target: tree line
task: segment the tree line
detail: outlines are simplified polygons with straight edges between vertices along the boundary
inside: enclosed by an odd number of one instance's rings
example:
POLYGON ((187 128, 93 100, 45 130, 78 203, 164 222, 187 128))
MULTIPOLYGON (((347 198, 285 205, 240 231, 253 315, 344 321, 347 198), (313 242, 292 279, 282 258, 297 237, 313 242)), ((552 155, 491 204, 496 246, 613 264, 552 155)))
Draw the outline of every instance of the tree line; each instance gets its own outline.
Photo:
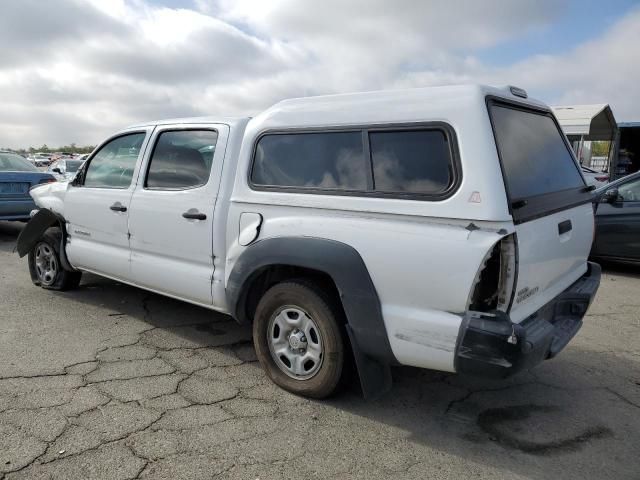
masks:
POLYGON ((66 152, 76 154, 80 154, 91 153, 96 146, 81 146, 71 143, 70 145, 66 145, 58 147, 50 147, 45 144, 39 147, 32 147, 17 149, 2 149, 8 151, 12 151, 21 154, 31 154, 37 152, 47 153, 60 152, 66 152))

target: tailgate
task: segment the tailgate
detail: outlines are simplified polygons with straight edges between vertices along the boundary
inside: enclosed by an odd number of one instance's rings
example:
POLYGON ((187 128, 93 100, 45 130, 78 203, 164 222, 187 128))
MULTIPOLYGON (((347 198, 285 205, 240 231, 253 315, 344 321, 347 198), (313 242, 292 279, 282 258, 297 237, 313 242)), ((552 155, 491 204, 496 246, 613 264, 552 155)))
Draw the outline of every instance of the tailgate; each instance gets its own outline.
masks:
POLYGON ((586 185, 572 151, 555 118, 549 110, 539 106, 500 100, 488 101, 490 116, 517 238, 517 268, 516 285, 510 310, 511 321, 520 322, 552 300, 586 272, 588 257, 593 238, 594 224, 591 193, 586 185))
POLYGON ((588 203, 516 225, 518 252, 518 272, 515 293, 510 314, 512 321, 520 322, 552 300, 584 274, 587 269, 587 260, 592 243, 594 222, 592 205, 588 203))

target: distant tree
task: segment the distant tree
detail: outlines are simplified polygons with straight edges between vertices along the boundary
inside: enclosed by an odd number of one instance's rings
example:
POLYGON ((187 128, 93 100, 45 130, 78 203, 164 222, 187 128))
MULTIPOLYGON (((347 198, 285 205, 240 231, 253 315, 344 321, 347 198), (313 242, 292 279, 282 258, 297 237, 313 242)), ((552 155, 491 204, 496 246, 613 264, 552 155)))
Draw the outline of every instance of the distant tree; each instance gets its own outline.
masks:
POLYGON ((26 149, 22 149, 19 151, 32 153, 37 152, 49 153, 54 152, 66 152, 78 154, 91 153, 95 147, 91 145, 83 146, 79 146, 75 143, 71 143, 70 145, 66 145, 57 147, 48 147, 48 145, 44 144, 40 147, 34 147, 32 146, 26 149))
POLYGON ((610 141, 593 141, 591 144, 591 156, 608 156, 609 151, 610 147, 610 141))

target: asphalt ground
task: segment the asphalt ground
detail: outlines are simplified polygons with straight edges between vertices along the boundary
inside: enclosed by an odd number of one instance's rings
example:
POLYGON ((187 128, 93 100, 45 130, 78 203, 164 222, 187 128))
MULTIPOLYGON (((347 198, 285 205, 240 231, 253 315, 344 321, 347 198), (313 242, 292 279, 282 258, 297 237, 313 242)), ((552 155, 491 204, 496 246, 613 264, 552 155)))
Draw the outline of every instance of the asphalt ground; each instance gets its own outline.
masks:
POLYGON ((558 357, 509 381, 491 381, 410 368, 394 368, 394 389, 378 401, 363 401, 355 384, 331 400, 312 401, 283 392, 266 378, 255 358, 249 333, 225 316, 109 280, 86 274, 78 290, 60 293, 32 286, 25 261, 13 252, 21 225, 0 222, 0 479, 121 479, 138 478, 191 479, 422 478, 640 479, 640 268, 606 266, 599 292, 579 334, 558 357))

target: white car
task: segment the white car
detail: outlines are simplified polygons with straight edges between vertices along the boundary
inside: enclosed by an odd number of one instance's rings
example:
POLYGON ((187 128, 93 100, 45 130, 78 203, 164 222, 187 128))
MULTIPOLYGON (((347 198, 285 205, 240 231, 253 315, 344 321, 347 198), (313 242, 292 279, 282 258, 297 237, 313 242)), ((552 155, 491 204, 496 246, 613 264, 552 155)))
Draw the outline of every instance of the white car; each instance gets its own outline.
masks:
POLYGON ((73 179, 77 172, 84 162, 84 160, 78 159, 61 159, 55 161, 48 167, 47 172, 53 174, 58 181, 68 181, 73 179))
POLYGON ((29 256, 29 268, 34 284, 60 290, 78 287, 82 272, 90 272, 224 313, 253 327, 254 346, 261 363, 273 382, 297 394, 321 398, 335 391, 352 350, 365 396, 377 396, 391 386, 390 366, 399 364, 451 372, 507 377, 558 354, 577 332, 600 283, 600 267, 587 261, 594 229, 591 195, 569 146, 549 108, 516 87, 456 86, 291 99, 279 103, 254 118, 202 118, 169 120, 136 125, 114 134, 97 148, 71 183, 31 190, 40 209, 20 235, 18 253, 29 256))
POLYGON ((593 185, 597 188, 601 187, 609 182, 609 174, 606 172, 598 172, 590 168, 584 167, 586 166, 581 166, 581 170, 584 177, 588 185, 593 185))
POLYGON ((38 167, 47 166, 52 162, 52 154, 39 152, 32 155, 34 165, 38 167))

